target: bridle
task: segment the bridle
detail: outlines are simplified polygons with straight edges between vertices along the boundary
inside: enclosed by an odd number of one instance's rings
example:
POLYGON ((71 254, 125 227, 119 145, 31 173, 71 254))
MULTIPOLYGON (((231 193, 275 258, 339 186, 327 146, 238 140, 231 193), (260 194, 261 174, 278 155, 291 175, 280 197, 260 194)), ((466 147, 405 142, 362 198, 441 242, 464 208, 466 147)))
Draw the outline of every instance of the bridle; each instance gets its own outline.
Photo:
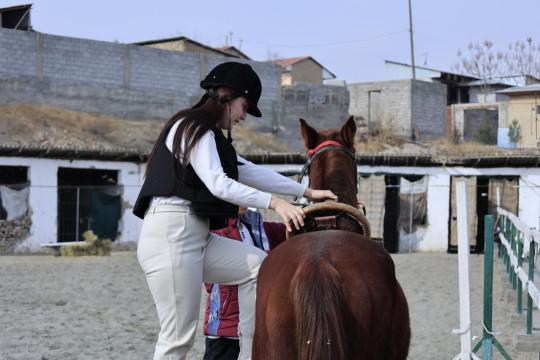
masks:
POLYGON ((315 149, 308 150, 308 158, 306 163, 302 169, 297 182, 301 183, 303 178, 307 173, 308 177, 311 164, 316 157, 321 153, 326 150, 334 149, 345 152, 351 156, 355 173, 355 180, 356 188, 358 185, 357 166, 356 157, 354 153, 348 148, 336 141, 325 141, 317 146, 315 149))

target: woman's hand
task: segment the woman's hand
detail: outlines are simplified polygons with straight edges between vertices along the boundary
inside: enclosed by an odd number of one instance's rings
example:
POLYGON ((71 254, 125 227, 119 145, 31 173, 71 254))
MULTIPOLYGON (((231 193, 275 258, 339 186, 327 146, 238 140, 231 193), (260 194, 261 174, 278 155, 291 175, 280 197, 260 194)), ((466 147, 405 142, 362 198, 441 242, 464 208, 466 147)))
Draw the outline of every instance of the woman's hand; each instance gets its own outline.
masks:
POLYGON ((292 229, 290 224, 290 220, 292 220, 294 224, 296 229, 299 230, 301 226, 304 226, 304 221, 305 215, 304 211, 301 207, 295 206, 291 204, 284 200, 272 195, 269 207, 272 210, 283 219, 283 221, 286 226, 288 231, 292 233, 292 229))
POLYGON ((338 198, 332 191, 328 190, 314 190, 308 187, 305 191, 303 196, 312 201, 316 200, 318 201, 331 200, 336 201, 339 199, 338 198))

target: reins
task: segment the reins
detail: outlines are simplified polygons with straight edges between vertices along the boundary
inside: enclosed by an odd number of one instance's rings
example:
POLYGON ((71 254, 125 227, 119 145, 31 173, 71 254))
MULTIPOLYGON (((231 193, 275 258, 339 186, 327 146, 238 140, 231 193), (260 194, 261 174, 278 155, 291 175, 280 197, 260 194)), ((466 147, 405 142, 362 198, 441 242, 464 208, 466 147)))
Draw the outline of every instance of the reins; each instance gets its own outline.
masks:
POLYGON ((357 166, 356 157, 354 153, 348 148, 344 146, 340 143, 335 141, 325 141, 317 146, 315 149, 308 150, 308 158, 305 164, 300 173, 299 177, 298 182, 301 183, 303 178, 307 173, 309 177, 309 172, 311 164, 316 157, 321 153, 326 150, 333 149, 345 152, 351 156, 355 173, 355 183, 358 187, 357 166))

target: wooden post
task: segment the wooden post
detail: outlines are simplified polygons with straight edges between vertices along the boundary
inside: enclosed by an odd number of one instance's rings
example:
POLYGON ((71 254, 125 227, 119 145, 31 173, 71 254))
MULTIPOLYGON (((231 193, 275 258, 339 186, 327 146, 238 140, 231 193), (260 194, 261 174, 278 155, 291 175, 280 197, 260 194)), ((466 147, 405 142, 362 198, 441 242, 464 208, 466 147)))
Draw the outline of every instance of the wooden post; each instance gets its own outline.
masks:
POLYGON ((459 281, 460 324, 460 330, 453 330, 453 334, 460 334, 461 338, 461 353, 453 359, 455 360, 470 360, 472 357, 477 359, 472 350, 470 300, 470 274, 469 263, 470 253, 469 230, 468 214, 467 193, 466 182, 456 182, 456 189, 457 226, 458 244, 459 281))

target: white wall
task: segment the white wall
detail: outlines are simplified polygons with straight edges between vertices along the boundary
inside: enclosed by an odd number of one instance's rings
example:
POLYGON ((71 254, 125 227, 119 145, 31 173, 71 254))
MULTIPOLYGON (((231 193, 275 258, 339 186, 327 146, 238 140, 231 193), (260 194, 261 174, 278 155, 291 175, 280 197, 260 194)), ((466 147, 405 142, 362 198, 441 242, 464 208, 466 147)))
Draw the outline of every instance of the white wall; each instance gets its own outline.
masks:
POLYGON ((116 242, 137 242, 142 221, 132 214, 132 209, 141 186, 144 173, 144 164, 98 161, 78 160, 74 161, 53 159, 41 159, 10 157, 2 157, 0 161, 3 166, 23 166, 28 167, 28 175, 30 183, 30 189, 28 202, 32 223, 29 236, 22 243, 18 245, 17 250, 42 251, 41 244, 57 242, 57 229, 58 225, 57 208, 58 197, 57 186, 57 175, 59 167, 70 168, 89 168, 118 171, 118 184, 123 191, 122 195, 122 211, 120 221, 120 235, 116 242))
POLYGON ((422 241, 418 245, 418 251, 425 251, 446 252, 448 248, 448 240, 449 236, 448 229, 448 225, 450 218, 450 208, 449 204, 450 198, 450 176, 441 172, 429 175, 428 181, 427 202, 427 224, 422 241))
POLYGON ((437 168, 413 167, 379 167, 359 166, 358 171, 364 173, 407 174, 424 175, 428 176, 427 217, 427 225, 415 234, 415 248, 421 252, 446 252, 448 247, 448 225, 450 221, 449 203, 450 199, 450 182, 452 176, 520 176, 519 205, 519 217, 526 223, 534 227, 540 228, 540 169, 536 168, 525 169, 513 168, 488 168, 484 169, 459 167, 437 168))
MULTIPOLYGON (((57 241, 57 196, 57 173, 59 167, 90 168, 109 170, 118 170, 118 184, 123 189, 122 198, 122 210, 118 242, 137 242, 143 221, 133 215, 132 211, 143 180, 145 164, 98 161, 78 161, 5 157, 0 159, 1 164, 7 166, 27 166, 30 183, 29 208, 32 219, 31 235, 18 247, 32 251, 42 251, 41 244, 57 241)), ((445 168, 369 166, 358 166, 358 173, 374 173, 424 175, 428 177, 427 202, 427 223, 417 234, 415 249, 422 252, 447 252, 448 236, 450 189, 451 176, 465 175, 480 176, 492 176, 519 175, 519 216, 521 220, 533 227, 540 228, 540 169, 534 168, 519 169, 513 168, 479 169, 473 168, 451 167, 445 168)), ((272 169, 280 172, 299 173, 303 165, 267 165, 272 169)))
POLYGON ((523 171, 519 184, 519 205, 518 209, 519 213, 519 218, 524 222, 530 226, 536 228, 536 230, 540 230, 540 170, 536 169, 528 169, 523 171))

